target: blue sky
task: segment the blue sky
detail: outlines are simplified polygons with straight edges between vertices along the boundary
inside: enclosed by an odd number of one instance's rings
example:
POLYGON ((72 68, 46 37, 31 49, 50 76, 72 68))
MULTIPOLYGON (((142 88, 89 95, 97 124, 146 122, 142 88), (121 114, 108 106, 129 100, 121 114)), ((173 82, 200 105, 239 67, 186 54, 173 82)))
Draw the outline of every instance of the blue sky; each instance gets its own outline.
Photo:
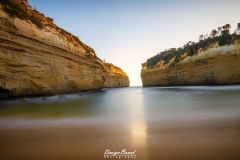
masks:
POLYGON ((217 29, 217 27, 228 23, 232 26, 231 31, 235 30, 238 22, 240 23, 239 17, 240 13, 239 7, 240 5, 240 0, 184 0, 180 1, 168 0, 115 0, 71 0, 67 1, 51 0, 29 0, 29 4, 36 7, 38 11, 43 13, 47 16, 53 18, 55 23, 60 27, 79 37, 85 43, 94 49, 99 58, 103 59, 123 69, 129 76, 131 86, 142 86, 140 75, 141 67, 141 63, 145 62, 148 58, 167 48, 179 47, 184 45, 187 41, 197 41, 200 34, 210 33, 212 29, 217 29))

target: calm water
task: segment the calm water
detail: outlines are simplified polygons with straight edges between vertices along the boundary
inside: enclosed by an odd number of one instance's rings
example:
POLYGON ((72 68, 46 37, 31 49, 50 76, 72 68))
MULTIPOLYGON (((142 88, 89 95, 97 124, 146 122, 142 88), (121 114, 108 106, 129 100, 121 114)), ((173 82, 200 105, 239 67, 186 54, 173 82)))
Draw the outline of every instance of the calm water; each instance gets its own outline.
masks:
MULTIPOLYGON (((164 142, 163 133, 173 130, 185 129, 190 130, 197 129, 201 126, 217 129, 219 125, 229 121, 240 119, 240 85, 234 85, 232 86, 198 86, 176 87, 155 87, 147 88, 137 87, 110 89, 104 89, 100 91, 85 92, 80 94, 66 94, 66 99, 58 99, 58 95, 54 96, 49 96, 47 101, 42 100, 42 97, 36 98, 30 98, 28 102, 23 102, 19 99, 0 101, 0 129, 23 128, 31 129, 32 128, 62 126, 97 126, 104 126, 104 128, 98 127, 94 132, 99 135, 110 136, 119 140, 119 137, 125 136, 126 144, 119 144, 118 148, 128 148, 127 144, 132 145, 131 149, 136 149, 141 150, 141 148, 157 145, 153 141, 164 142), (129 138, 131 139, 131 143, 126 143, 129 138), (150 136, 154 137, 149 139, 150 136)), ((240 135, 240 130, 239 126, 235 126, 233 134, 240 135)), ((141 153, 142 159, 148 159, 144 149, 141 153)), ((110 145, 109 149, 114 149, 114 146, 110 145)), ((102 147, 100 153, 104 151, 102 147)), ((171 140, 174 136, 169 138, 171 140)))
POLYGON ((66 94, 66 99, 58 99, 59 95, 51 96, 47 97, 49 100, 42 100, 42 97, 34 98, 29 98, 28 102, 21 102, 21 99, 5 100, 0 101, 0 117, 3 118, 11 117, 31 119, 34 118, 40 119, 51 118, 66 118, 96 120, 99 122, 105 122, 109 123, 130 121, 136 119, 143 119, 145 123, 152 122, 159 122, 173 119, 186 120, 211 119, 216 118, 240 117, 240 85, 235 85, 233 86, 212 86, 162 87, 154 87, 148 88, 136 87, 112 89, 103 89, 100 91, 95 91, 72 94, 66 94))

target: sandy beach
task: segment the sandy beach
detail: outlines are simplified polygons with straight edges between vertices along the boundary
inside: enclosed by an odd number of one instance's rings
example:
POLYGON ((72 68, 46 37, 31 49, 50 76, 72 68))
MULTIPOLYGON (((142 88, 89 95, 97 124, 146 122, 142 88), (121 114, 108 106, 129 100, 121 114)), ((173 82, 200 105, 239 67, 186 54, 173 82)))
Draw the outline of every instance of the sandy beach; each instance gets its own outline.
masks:
MULTIPOLYGON (((7 160, 19 159, 26 160, 70 160, 120 159, 115 157, 104 158, 106 149, 112 152, 120 152, 124 149, 129 152, 135 152, 136 159, 141 160, 227 160, 236 160, 240 159, 240 127, 239 86, 227 86, 225 87, 181 87, 159 88, 138 88, 108 89, 95 93, 81 96, 73 94, 66 95, 67 100, 62 99, 58 100, 58 96, 48 97, 49 101, 43 103, 40 97, 31 99, 26 103, 19 102, 20 100, 10 100, 1 103, 6 107, 0 107, 0 159, 7 160)), ((128 157, 121 157, 121 159, 128 159, 128 157)))
POLYGON ((87 159, 107 159, 102 156, 107 148, 113 151, 120 151, 123 149, 130 151, 136 150, 136 159, 142 160, 163 159, 210 159, 240 159, 240 119, 229 119, 227 120, 214 120, 211 122, 200 122, 202 123, 187 122, 178 126, 172 127, 173 122, 169 123, 165 123, 153 124, 147 128, 146 133, 141 133, 141 126, 136 126, 136 130, 133 137, 133 131, 129 129, 127 125, 119 125, 109 128, 109 126, 103 125, 61 125, 54 125, 45 127, 41 126, 29 127, 24 126, 1 128, 0 133, 0 155, 1 159, 21 159, 26 160, 39 159, 87 159))

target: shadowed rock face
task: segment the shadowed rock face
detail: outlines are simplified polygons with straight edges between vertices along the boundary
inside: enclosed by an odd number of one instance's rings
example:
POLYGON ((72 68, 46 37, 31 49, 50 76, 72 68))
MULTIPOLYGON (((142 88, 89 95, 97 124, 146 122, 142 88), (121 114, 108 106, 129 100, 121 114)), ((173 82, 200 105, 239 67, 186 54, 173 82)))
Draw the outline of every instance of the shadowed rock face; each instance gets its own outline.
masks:
POLYGON ((105 77, 105 81, 104 86, 105 88, 116 87, 129 87, 130 81, 129 82, 129 77, 127 75, 121 68, 117 67, 112 64, 107 63, 103 63, 104 67, 105 68, 107 72, 104 77, 105 77))
POLYGON ((105 85, 105 80, 112 81, 117 79, 107 78, 112 76, 111 72, 107 72, 101 60, 97 58, 94 50, 83 43, 74 36, 67 32, 62 30, 54 25, 52 26, 47 25, 40 29, 28 20, 22 20, 16 17, 10 15, 3 11, 2 6, 0 6, 0 83, 0 98, 4 98, 14 96, 18 96, 40 94, 58 93, 69 92, 76 92, 83 90, 102 89, 105 85))
POLYGON ((157 68, 151 69, 143 68, 141 72, 142 82, 143 86, 151 86, 174 85, 196 85, 219 84, 231 84, 240 83, 240 46, 239 42, 234 43, 236 44, 224 46, 209 49, 204 52, 201 52, 196 55, 192 56, 188 56, 174 66, 173 67, 163 66, 157 68))

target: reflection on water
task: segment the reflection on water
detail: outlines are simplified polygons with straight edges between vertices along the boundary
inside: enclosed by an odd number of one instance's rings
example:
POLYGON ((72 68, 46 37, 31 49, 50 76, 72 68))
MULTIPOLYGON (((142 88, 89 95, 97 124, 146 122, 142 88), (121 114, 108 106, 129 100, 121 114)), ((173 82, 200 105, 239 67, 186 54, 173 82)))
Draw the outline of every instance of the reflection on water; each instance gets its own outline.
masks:
POLYGON ((18 117, 28 119, 36 118, 39 119, 59 118, 64 119, 68 118, 73 119, 79 119, 88 121, 91 119, 97 123, 112 124, 112 123, 119 124, 119 123, 131 128, 132 133, 136 134, 137 132, 143 136, 146 132, 147 128, 151 122, 161 122, 178 120, 179 121, 221 118, 239 117, 240 113, 240 101, 239 97, 240 93, 240 85, 235 85, 233 86, 211 86, 189 87, 154 87, 148 88, 136 87, 112 89, 104 89, 101 91, 93 92, 85 92, 80 94, 66 94, 67 99, 58 99, 58 95, 47 97, 49 101, 43 101, 42 97, 30 98, 28 102, 21 102, 21 99, 7 100, 0 101, 0 117, 4 118, 14 117, 14 118, 18 117), (127 125, 131 123, 131 127, 127 125))
POLYGON ((145 119, 140 119, 136 120, 132 120, 131 125, 131 134, 132 140, 131 142, 132 148, 136 150, 141 153, 141 158, 143 159, 147 159, 147 132, 145 119))
MULTIPOLYGON (((58 95, 47 97, 49 101, 43 101, 42 97, 30 98, 28 102, 23 102, 19 99, 0 101, 0 129, 5 128, 25 128, 61 126, 94 126, 94 137, 87 138, 91 139, 98 135, 102 135, 99 139, 95 139, 94 144, 98 140, 101 144, 108 140, 111 141, 117 137, 124 142, 117 144, 106 143, 106 148, 99 148, 100 153, 107 149, 114 150, 115 148, 120 149, 137 150, 137 157, 141 155, 141 159, 148 159, 151 154, 148 148, 157 143, 164 142, 164 139, 159 137, 168 137, 163 133, 169 133, 174 134, 176 130, 187 128, 194 128, 203 131, 197 126, 209 126, 213 125, 216 129, 220 120, 223 125, 227 120, 240 119, 240 85, 232 86, 211 86, 189 87, 155 87, 147 88, 137 87, 110 89, 104 89, 99 92, 87 92, 79 94, 66 94, 67 99, 58 99, 58 95), (131 143, 131 147, 126 145, 131 143), (154 134, 154 138, 150 137, 154 134)), ((87 136, 93 134, 86 131, 87 136)))
POLYGON ((141 90, 137 93, 133 93, 138 95, 137 102, 136 100, 135 104, 129 106, 130 114, 136 118, 132 118, 131 123, 131 135, 132 139, 131 144, 133 149, 140 149, 141 153, 141 158, 146 160, 147 156, 146 142, 147 138, 147 126, 144 113, 145 113, 144 108, 143 102, 144 98, 143 97, 142 90, 141 90))
POLYGON ((146 123, 144 119, 140 119, 138 120, 133 120, 131 124, 131 131, 132 141, 132 145, 133 147, 137 146, 141 146, 141 147, 146 145, 146 123))
POLYGON ((42 97, 30 98, 28 102, 21 102, 21 99, 7 100, 0 101, 0 117, 4 118, 14 117, 14 118, 18 117, 28 119, 36 118, 39 119, 59 118, 64 119, 68 118, 72 119, 88 119, 87 122, 91 119, 97 123, 112 124, 112 123, 125 125, 127 127, 131 127, 127 124, 131 124, 132 133, 136 134, 138 132, 143 135, 151 122, 177 121, 191 120, 210 119, 235 117, 239 117, 240 113, 240 101, 239 97, 240 93, 240 85, 235 85, 233 86, 212 86, 190 87, 156 87, 148 88, 136 87, 112 89, 104 89, 99 92, 85 92, 80 94, 66 94, 67 99, 58 99, 58 95, 47 97, 49 101, 43 101, 42 97))

